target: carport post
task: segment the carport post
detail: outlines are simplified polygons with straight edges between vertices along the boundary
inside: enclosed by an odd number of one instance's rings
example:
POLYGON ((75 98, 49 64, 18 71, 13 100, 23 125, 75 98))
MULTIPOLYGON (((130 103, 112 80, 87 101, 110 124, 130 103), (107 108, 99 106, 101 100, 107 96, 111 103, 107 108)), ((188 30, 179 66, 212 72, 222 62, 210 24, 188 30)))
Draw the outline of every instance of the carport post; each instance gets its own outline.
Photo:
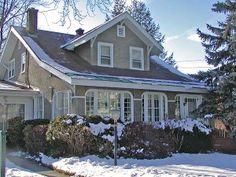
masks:
POLYGON ((0 130, 0 149, 1 147, 0 152, 0 172, 1 170, 0 175, 0 177, 5 177, 5 171, 6 163, 5 165, 6 161, 6 132, 3 130, 4 131, 0 130))

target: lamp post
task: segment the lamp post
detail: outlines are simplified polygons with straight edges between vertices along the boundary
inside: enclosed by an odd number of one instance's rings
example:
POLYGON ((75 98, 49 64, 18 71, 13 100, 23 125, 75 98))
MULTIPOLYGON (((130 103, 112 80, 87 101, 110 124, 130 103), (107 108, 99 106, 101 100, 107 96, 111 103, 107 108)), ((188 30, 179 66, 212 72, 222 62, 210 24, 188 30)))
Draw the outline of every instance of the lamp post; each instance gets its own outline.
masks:
MULTIPOLYGON (((5 171, 6 163, 5 165, 6 159, 6 132, 7 128, 6 115, 6 106, 5 104, 2 106, 3 110, 1 111, 0 112, 3 112, 0 115, 0 120, 1 118, 0 122, 1 126, 0 124, 0 149, 1 147, 0 152, 0 177, 5 177, 5 171)), ((1 107, 1 103, 0 105, 1 107)))
POLYGON ((116 108, 112 109, 111 108, 112 117, 114 121, 114 137, 115 135, 114 144, 114 166, 117 166, 117 139, 118 141, 117 134, 117 122, 120 117, 120 109, 116 108))

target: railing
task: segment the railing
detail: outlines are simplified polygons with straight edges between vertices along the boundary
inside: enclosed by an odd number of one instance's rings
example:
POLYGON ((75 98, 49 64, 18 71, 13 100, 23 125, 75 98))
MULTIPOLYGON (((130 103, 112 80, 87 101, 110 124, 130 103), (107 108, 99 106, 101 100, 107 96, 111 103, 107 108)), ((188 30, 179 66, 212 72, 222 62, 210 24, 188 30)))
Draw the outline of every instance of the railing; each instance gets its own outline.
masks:
POLYGON ((5 166, 6 162, 6 135, 5 131, 0 130, 0 177, 5 177, 5 170, 6 164, 5 166))

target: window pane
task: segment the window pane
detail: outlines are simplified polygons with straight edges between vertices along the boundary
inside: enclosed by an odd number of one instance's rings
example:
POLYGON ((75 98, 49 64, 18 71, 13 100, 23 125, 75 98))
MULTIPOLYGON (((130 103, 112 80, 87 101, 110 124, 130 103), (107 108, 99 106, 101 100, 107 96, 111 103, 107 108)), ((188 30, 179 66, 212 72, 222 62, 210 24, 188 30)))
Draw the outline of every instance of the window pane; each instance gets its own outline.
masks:
POLYGON ((88 92, 86 95, 86 115, 94 115, 94 92, 90 91, 92 92, 88 92))
POLYGON ((102 44, 101 49, 101 55, 104 56, 110 56, 110 47, 108 46, 103 46, 102 44))
POLYGON ((193 117, 194 116, 192 112, 196 109, 197 109, 197 102, 196 104, 197 100, 193 98, 188 98, 187 101, 188 109, 189 117, 193 117))
POLYGON ((180 118, 181 114, 180 116, 180 97, 178 96, 176 97, 176 101, 175 114, 176 118, 180 118))
POLYGON ((131 121, 131 98, 130 94, 126 93, 124 95, 124 121, 127 122, 131 121))
POLYGON ((100 55, 101 59, 101 64, 104 65, 111 65, 111 48, 112 47, 108 46, 101 45, 101 49, 100 47, 101 53, 101 57, 100 55))
POLYGON ((132 50, 132 59, 141 60, 142 56, 141 50, 133 49, 132 50))
POLYGON ((137 60, 133 59, 132 62, 133 68, 142 68, 142 65, 141 60, 137 60))
POLYGON ((131 55, 130 53, 131 57, 132 67, 133 68, 141 69, 143 67, 142 65, 143 55, 142 57, 142 52, 141 48, 139 49, 131 48, 131 55))

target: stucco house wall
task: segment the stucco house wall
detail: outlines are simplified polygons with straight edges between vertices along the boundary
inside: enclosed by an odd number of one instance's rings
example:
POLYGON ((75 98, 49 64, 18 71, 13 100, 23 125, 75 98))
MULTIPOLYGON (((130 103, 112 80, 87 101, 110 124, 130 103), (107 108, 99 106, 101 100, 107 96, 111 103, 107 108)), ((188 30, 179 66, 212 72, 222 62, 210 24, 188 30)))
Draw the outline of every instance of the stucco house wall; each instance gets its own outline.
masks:
MULTIPOLYGON (((76 54, 77 54, 88 62, 93 65, 97 65, 98 61, 98 42, 112 43, 113 45, 113 67, 118 68, 126 69, 130 69, 129 47, 136 47, 143 48, 144 62, 144 70, 149 70, 149 57, 147 57, 147 45, 133 32, 125 25, 125 30, 126 36, 124 37, 118 37, 117 34, 117 24, 97 36, 93 44, 93 46, 91 40, 80 46, 75 49, 76 54)), ((158 54, 158 50, 156 50, 156 53, 153 50, 153 54, 158 54)))

